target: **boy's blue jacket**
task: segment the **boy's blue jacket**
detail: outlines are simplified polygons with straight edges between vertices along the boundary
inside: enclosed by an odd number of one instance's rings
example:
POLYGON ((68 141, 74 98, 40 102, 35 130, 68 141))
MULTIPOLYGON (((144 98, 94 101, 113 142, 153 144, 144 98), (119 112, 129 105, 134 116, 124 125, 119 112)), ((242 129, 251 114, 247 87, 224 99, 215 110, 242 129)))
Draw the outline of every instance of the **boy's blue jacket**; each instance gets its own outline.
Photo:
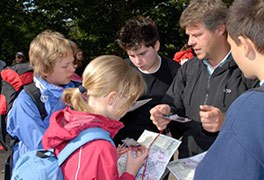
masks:
POLYGON ((209 149, 206 155, 196 169, 195 180, 241 180, 245 179, 250 180, 257 180, 264 179, 264 92, 253 90, 243 94, 237 99, 236 99, 227 112, 224 124, 217 139, 209 149))
POLYGON ((19 157, 28 151, 42 148, 42 137, 49 125, 49 121, 51 114, 55 111, 63 109, 65 105, 61 100, 62 93, 65 88, 70 87, 75 87, 75 84, 72 82, 63 87, 55 86, 49 83, 43 79, 35 76, 34 81, 36 85, 40 90, 41 94, 41 101, 44 102, 47 115, 43 121, 37 108, 37 107, 30 96, 23 90, 20 92, 8 114, 7 121, 7 131, 12 137, 16 138, 20 141, 14 145, 12 149, 13 157, 13 168, 19 157))

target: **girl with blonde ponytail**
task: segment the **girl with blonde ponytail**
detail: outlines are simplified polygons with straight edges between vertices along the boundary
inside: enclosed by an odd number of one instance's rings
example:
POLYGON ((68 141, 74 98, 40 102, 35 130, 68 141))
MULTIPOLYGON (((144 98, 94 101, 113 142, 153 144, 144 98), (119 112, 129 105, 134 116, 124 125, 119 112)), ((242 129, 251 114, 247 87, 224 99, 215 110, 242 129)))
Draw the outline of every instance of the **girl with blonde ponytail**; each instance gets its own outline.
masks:
MULTIPOLYGON (((104 55, 96 58, 88 64, 83 74, 83 80, 82 85, 77 88, 69 88, 64 91, 62 99, 69 106, 63 110, 54 113, 51 118, 50 125, 43 138, 43 145, 45 149, 53 148, 57 154, 61 151, 70 140, 77 136, 82 131, 88 128, 98 127, 108 132, 112 138, 124 125, 118 120, 126 114, 129 109, 133 104, 145 90, 145 84, 140 74, 126 63, 122 58, 112 55, 104 55)), ((137 157, 133 157, 130 150, 128 153, 126 172, 119 177, 117 167, 117 152, 116 147, 109 142, 104 140, 95 140, 84 145, 71 155, 62 166, 62 169, 65 179, 94 179, 134 179, 137 172, 142 165, 148 153, 147 149, 143 148, 136 153, 137 157)))

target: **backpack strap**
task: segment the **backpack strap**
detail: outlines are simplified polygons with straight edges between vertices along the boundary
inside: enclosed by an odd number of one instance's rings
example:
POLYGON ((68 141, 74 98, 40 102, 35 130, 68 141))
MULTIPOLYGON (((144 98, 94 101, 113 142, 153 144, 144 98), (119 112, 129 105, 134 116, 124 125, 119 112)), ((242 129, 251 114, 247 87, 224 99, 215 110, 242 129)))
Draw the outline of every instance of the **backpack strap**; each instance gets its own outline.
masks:
POLYGON ((63 163, 72 153, 83 145, 91 141, 100 139, 109 141, 110 142, 115 146, 115 145, 111 137, 110 136, 109 132, 106 131, 101 128, 96 127, 94 128, 89 128, 80 132, 80 134, 68 143, 65 147, 58 155, 58 162, 59 166, 63 164, 63 163))
POLYGON ((44 120, 44 119, 47 115, 47 114, 44 104, 40 99, 41 95, 40 90, 36 87, 34 82, 31 83, 26 85, 24 85, 24 88, 27 94, 31 97, 33 101, 36 105, 38 109, 43 120, 44 120))

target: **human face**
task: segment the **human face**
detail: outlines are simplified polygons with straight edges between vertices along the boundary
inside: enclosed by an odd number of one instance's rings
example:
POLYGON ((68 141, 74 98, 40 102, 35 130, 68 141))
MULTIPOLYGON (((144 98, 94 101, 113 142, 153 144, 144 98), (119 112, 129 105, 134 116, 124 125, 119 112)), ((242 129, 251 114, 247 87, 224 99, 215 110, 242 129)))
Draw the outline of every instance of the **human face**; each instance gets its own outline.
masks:
POLYGON ((217 39, 218 38, 218 34, 216 32, 208 30, 203 23, 198 23, 196 24, 187 26, 186 29, 186 33, 189 37, 188 41, 188 45, 192 47, 198 59, 207 59, 209 60, 214 59, 215 55, 217 52, 219 43, 217 39))
POLYGON ((158 51, 160 46, 160 44, 158 40, 153 48, 152 46, 147 47, 143 44, 141 44, 141 46, 139 48, 131 50, 127 50, 127 53, 132 63, 141 70, 146 71, 151 71, 156 69, 159 65, 158 51))
POLYGON ((76 54, 76 59, 80 61, 82 61, 84 58, 83 53, 84 52, 80 51, 76 54))
POLYGON ((55 61, 54 69, 52 73, 48 73, 45 75, 45 79, 50 83, 59 86, 68 84, 71 81, 72 77, 72 76, 75 70, 74 65, 74 59, 73 54, 71 50, 70 50, 62 56, 57 58, 56 63, 55 61))
POLYGON ((20 55, 16 55, 15 58, 16 63, 22 63, 24 61, 24 57, 20 55))
MULTIPOLYGON (((254 73, 255 69, 252 65, 253 61, 248 60, 244 55, 245 54, 245 50, 241 44, 240 45, 236 44, 234 40, 229 36, 228 37, 228 43, 230 44, 231 48, 231 52, 233 57, 235 61, 239 67, 239 68, 243 73, 245 77, 254 79, 255 77, 254 73)), ((246 42, 243 40, 239 42, 242 43, 246 42)))

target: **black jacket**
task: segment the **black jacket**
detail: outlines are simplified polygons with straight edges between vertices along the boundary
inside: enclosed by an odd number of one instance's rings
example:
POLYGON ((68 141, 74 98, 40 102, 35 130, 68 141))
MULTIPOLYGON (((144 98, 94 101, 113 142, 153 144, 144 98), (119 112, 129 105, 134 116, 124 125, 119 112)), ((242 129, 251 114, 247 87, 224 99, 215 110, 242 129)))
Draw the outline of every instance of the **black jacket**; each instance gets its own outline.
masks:
POLYGON ((202 128, 200 121, 199 110, 199 106, 205 104, 214 106, 218 108, 223 112, 226 112, 231 103, 240 95, 247 90, 257 85, 256 81, 249 80, 245 79, 240 70, 234 61, 231 54, 230 54, 226 62, 221 66, 216 68, 211 76, 208 72, 206 66, 201 60, 194 58, 183 64, 179 70, 171 86, 161 102, 169 104, 174 112, 181 116, 190 118, 194 121, 185 124, 181 124, 173 122, 169 125, 172 135, 176 138, 182 137, 182 143, 179 149, 179 156, 180 158, 192 156, 205 151, 208 149, 215 139, 218 133, 209 133, 202 128))

